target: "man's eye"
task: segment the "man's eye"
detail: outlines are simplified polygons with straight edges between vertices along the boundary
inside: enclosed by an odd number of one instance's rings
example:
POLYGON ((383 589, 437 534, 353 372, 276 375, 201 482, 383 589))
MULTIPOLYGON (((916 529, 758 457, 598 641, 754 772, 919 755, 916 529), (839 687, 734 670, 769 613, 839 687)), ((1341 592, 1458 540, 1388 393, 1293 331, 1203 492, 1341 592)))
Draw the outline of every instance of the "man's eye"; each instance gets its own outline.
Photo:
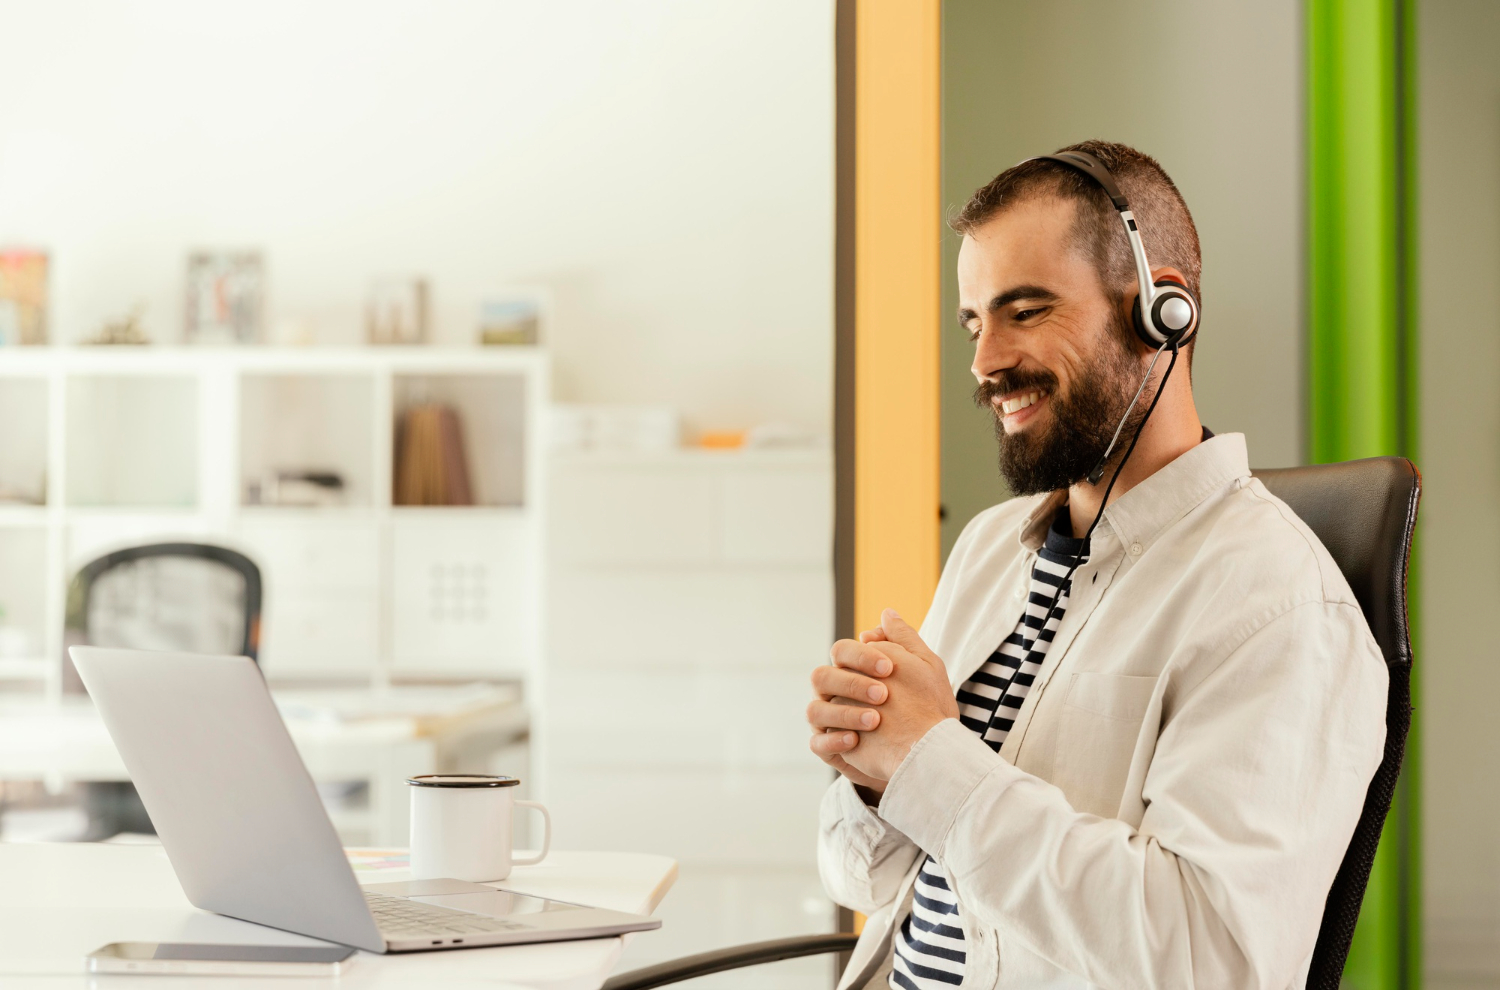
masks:
POLYGON ((977 342, 982 332, 982 328, 977 326, 965 327, 969 343, 973 343, 977 342))
POLYGON ((1013 318, 1016 322, 1024 322, 1043 312, 1043 308, 1034 308, 1020 311, 1015 314, 1013 318))

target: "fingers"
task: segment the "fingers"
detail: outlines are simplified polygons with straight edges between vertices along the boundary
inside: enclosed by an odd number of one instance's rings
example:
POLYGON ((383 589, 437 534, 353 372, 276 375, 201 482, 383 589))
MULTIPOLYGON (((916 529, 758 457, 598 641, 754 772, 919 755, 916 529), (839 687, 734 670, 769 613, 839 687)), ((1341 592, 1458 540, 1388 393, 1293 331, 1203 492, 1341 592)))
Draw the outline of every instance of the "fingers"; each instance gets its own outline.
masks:
POLYGON ((887 676, 894 670, 894 666, 888 656, 880 650, 877 643, 866 644, 854 640, 844 639, 835 643, 829 654, 837 666, 858 671, 868 676, 883 677, 887 676))
POLYGON ((915 630, 893 609, 886 608, 882 613, 881 626, 884 640, 897 644, 912 652, 925 657, 930 656, 931 652, 915 630))
POLYGON ((860 633, 858 638, 861 643, 869 643, 879 641, 883 641, 887 638, 883 629, 877 628, 864 631, 860 633))
POLYGON ((856 672, 833 666, 825 665, 814 669, 812 683, 815 693, 827 700, 834 697, 846 698, 855 701, 879 704, 888 699, 889 691, 885 684, 856 672))
POLYGON ((875 710, 852 705, 840 704, 820 699, 816 699, 809 703, 807 710, 807 721, 816 730, 833 729, 868 730, 876 728, 880 722, 880 713, 875 710))
POLYGON ((827 732, 814 732, 810 738, 809 747, 813 753, 826 761, 833 762, 835 758, 854 749, 858 744, 858 733, 847 731, 831 731, 827 732))

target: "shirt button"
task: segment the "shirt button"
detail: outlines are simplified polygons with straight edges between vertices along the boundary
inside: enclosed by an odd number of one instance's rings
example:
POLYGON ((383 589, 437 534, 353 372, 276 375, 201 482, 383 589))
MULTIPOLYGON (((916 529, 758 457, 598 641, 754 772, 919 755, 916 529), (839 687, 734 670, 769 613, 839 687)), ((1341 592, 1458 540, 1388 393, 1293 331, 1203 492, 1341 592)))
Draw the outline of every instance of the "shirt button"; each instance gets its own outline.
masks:
POLYGON ((1142 545, 1138 542, 1133 542, 1128 549, 1128 553, 1133 557, 1139 557, 1143 551, 1142 545))

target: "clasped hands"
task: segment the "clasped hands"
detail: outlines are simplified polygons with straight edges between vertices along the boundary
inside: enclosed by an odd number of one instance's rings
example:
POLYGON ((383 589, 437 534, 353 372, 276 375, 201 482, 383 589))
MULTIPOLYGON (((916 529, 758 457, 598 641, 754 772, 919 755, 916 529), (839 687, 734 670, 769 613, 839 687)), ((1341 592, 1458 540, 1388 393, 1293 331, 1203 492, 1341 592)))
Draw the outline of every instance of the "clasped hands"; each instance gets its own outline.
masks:
POLYGON ((811 677, 815 697, 806 711, 813 732, 809 748, 858 787, 880 794, 914 744, 939 722, 960 715, 944 664, 893 609, 884 610, 879 628, 861 633, 858 640, 839 640, 831 649, 832 664, 818 667, 811 677))

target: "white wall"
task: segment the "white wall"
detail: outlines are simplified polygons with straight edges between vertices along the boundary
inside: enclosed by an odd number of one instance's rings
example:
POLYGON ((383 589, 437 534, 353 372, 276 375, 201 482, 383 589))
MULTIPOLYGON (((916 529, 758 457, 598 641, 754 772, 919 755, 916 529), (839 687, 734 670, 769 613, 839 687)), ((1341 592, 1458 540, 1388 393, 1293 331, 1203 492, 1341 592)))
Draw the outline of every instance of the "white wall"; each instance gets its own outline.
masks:
POLYGON ((1425 482, 1419 521, 1421 611, 1415 657, 1423 735, 1424 885, 1428 987, 1500 986, 1500 747, 1492 701, 1500 692, 1493 617, 1500 594, 1500 310, 1500 62, 1500 8, 1488 0, 1425 0, 1418 8, 1418 80, 1421 433, 1417 460, 1425 482))
POLYGON ((152 339, 173 343, 182 334, 185 255, 192 247, 260 247, 268 257, 272 338, 310 334, 329 344, 362 340, 364 295, 373 276, 414 271, 432 279, 438 339, 471 340, 482 293, 518 283, 547 286, 555 297, 556 394, 562 400, 673 403, 699 428, 735 428, 775 418, 826 433, 832 416, 832 5, 807 0, 570 2, 346 0, 247 0, 237 3, 0 0, 0 243, 42 246, 54 253, 54 339, 79 340, 142 301, 152 339))

